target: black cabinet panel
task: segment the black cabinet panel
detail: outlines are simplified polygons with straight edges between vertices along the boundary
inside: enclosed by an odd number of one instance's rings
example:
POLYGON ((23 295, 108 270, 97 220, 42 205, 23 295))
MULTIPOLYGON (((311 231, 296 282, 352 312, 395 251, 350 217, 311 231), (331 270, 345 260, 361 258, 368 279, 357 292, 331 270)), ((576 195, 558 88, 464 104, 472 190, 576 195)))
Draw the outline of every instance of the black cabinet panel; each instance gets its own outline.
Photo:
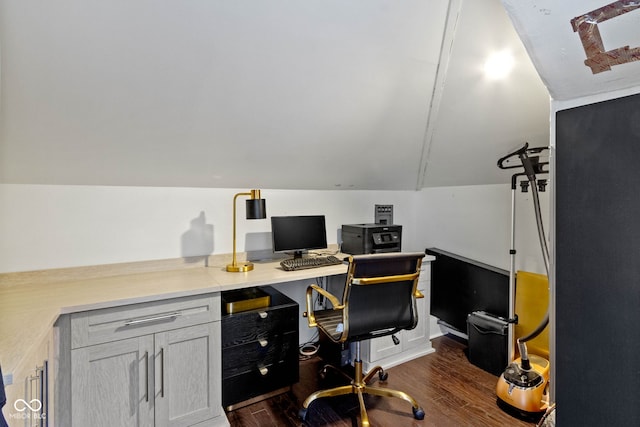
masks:
POLYGON ((297 303, 269 286, 260 288, 271 296, 271 306, 265 308, 222 316, 222 363, 223 367, 222 396, 223 407, 227 407, 293 384, 299 381, 299 363, 298 354, 299 332, 299 309, 297 303))
POLYGON ((294 324, 298 325, 298 305, 293 306, 273 306, 268 308, 241 313, 228 315, 223 318, 222 337, 222 346, 224 348, 248 342, 267 338, 275 332, 291 331, 294 324))
POLYGON ((254 397, 262 395, 281 388, 289 386, 299 381, 298 360, 296 356, 295 361, 296 368, 292 368, 291 362, 286 360, 270 365, 266 365, 267 372, 264 373, 255 368, 231 377, 224 379, 222 384, 223 390, 223 397, 222 401, 223 407, 227 407, 254 397))
POLYGON ((293 354, 293 358, 297 363, 298 359, 297 351, 298 347, 298 336, 297 331, 292 331, 284 334, 274 335, 269 337, 262 342, 256 341, 250 341, 246 343, 224 349, 223 366, 223 379, 248 370, 255 370, 257 367, 269 365, 285 360, 290 360, 293 354))
POLYGON ((503 318, 508 318, 509 312, 509 272, 505 270, 435 248, 426 248, 426 254, 435 256, 436 260, 431 262, 431 314, 461 332, 466 333, 467 327, 467 315, 477 311, 484 311, 503 318))

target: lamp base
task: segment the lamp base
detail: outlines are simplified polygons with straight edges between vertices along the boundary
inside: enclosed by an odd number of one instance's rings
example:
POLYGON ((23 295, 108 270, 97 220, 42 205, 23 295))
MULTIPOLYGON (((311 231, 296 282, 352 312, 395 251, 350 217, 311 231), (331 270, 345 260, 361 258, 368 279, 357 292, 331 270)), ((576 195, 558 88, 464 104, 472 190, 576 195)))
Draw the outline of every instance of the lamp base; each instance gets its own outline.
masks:
POLYGON ((229 272, 245 272, 253 270, 254 266, 253 263, 249 262, 243 262, 245 263, 230 264, 226 266, 226 271, 229 272))

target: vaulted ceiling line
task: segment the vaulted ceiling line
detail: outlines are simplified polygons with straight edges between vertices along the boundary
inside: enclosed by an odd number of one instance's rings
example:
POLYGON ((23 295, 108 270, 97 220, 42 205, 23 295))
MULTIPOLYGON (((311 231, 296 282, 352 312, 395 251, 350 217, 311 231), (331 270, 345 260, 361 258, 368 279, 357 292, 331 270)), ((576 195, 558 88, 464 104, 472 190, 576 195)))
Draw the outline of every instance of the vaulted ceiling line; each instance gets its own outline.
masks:
POLYGON ((421 157, 416 186, 416 190, 420 190, 426 186, 426 176, 430 158, 431 150, 431 146, 434 130, 434 125, 438 116, 440 104, 443 95, 447 72, 455 37, 458 21, 462 6, 462 0, 450 0, 447 11, 447 17, 443 31, 442 42, 440 48, 440 55, 431 97, 425 128, 421 157))

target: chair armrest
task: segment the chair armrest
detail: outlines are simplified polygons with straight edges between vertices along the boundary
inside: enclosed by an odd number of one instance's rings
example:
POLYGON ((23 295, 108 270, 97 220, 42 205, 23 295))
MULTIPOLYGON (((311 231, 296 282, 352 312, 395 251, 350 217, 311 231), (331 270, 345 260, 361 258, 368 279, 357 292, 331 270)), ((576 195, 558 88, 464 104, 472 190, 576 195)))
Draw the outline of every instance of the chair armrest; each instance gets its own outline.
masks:
POLYGON ((316 327, 317 325, 315 315, 313 309, 313 292, 314 290, 323 296, 330 301, 334 310, 339 310, 344 308, 344 305, 340 303, 337 297, 327 291, 319 286, 314 284, 308 286, 306 292, 306 303, 307 311, 303 312, 303 316, 308 318, 309 327, 316 327))
POLYGON ((360 285, 379 284, 384 283, 404 281, 414 280, 418 278, 419 273, 411 273, 409 274, 398 275, 390 276, 379 277, 363 278, 354 278, 352 281, 353 284, 360 285))

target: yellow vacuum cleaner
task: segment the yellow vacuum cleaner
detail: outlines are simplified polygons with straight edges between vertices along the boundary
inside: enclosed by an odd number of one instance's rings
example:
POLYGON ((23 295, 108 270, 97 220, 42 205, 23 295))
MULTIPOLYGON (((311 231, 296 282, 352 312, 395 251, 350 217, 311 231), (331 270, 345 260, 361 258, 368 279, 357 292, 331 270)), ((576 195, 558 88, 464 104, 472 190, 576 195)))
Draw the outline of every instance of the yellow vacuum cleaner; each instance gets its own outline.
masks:
POLYGON ((538 355, 526 355, 526 344, 519 342, 521 354, 525 354, 509 364, 498 380, 496 391, 498 405, 506 411, 525 418, 539 419, 549 406, 549 396, 548 392, 550 365, 548 360, 538 355))
POLYGON ((526 343, 541 334, 548 324, 549 320, 549 314, 548 310, 542 321, 532 332, 516 340, 520 356, 514 359, 513 342, 513 325, 518 322, 515 310, 515 197, 518 177, 525 176, 529 179, 521 183, 522 191, 526 191, 531 187, 537 227, 547 278, 549 273, 549 253, 544 231, 540 209, 538 190, 543 191, 547 183, 547 179, 537 181, 536 175, 549 173, 544 167, 550 162, 541 160, 542 154, 548 151, 547 147, 530 148, 526 142, 524 146, 498 160, 498 167, 502 169, 524 168, 524 172, 517 173, 512 176, 512 219, 510 284, 509 343, 509 359, 513 360, 501 375, 496 386, 496 393, 498 405, 507 412, 527 418, 541 418, 549 406, 549 395, 550 365, 548 360, 540 356, 528 354, 526 343))

